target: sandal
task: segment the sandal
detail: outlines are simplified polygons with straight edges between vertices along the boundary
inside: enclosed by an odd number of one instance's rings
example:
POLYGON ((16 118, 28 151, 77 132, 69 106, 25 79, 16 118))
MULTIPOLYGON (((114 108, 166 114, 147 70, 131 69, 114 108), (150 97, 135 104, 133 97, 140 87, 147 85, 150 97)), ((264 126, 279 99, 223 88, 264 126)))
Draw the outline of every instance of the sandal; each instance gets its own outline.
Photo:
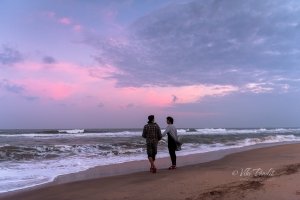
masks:
POLYGON ((177 166, 173 165, 168 168, 169 170, 173 170, 177 168, 175 167, 177 166))

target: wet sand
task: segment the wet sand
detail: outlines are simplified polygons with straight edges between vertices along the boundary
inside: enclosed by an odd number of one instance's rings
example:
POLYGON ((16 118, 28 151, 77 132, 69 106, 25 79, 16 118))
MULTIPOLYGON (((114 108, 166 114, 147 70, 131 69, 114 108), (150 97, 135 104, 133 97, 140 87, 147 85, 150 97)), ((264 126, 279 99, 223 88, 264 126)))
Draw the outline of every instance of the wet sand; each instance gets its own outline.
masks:
MULTIPOLYGON (((160 159, 156 162, 159 169, 156 174, 148 173, 148 165, 147 161, 137 161, 133 163, 126 163, 118 165, 99 167, 83 172, 60 177, 53 183, 43 187, 30 190, 6 194, 0 198, 4 200, 54 200, 78 200, 84 199, 88 200, 111 199, 143 199, 147 200, 160 199, 183 199, 187 200, 224 199, 232 200, 239 199, 287 199, 292 200, 300 199, 300 144, 289 144, 283 145, 249 150, 228 155, 223 158, 225 150, 218 153, 206 154, 201 158, 201 154, 190 156, 186 156, 178 158, 179 167, 175 170, 168 170, 166 169, 169 164, 169 159, 160 159), (202 159, 209 162, 194 164, 202 159), (117 175, 124 173, 124 168, 127 170, 125 175, 117 175), (98 179, 86 180, 92 178, 98 179)), ((232 153, 228 151, 227 154, 232 153)))

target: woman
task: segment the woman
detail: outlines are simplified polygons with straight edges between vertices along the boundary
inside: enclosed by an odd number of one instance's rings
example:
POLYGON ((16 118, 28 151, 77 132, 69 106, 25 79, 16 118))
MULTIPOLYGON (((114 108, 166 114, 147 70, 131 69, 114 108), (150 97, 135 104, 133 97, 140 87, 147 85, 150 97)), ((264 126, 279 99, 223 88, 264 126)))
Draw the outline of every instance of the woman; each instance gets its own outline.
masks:
POLYGON ((171 117, 169 116, 166 118, 168 126, 167 125, 166 129, 162 135, 163 136, 168 135, 168 146, 169 152, 171 159, 172 164, 169 168, 169 170, 177 169, 176 168, 176 155, 175 151, 180 149, 181 145, 181 144, 178 140, 177 131, 176 127, 173 125, 174 119, 171 117))

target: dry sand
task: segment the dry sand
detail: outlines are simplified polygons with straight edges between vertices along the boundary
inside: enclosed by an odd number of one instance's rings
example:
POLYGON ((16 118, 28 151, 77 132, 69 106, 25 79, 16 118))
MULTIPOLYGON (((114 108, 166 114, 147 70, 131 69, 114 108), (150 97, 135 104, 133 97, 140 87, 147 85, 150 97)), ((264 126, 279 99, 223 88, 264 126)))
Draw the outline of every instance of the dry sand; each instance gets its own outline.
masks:
MULTIPOLYGON (((124 199, 133 200, 175 199, 194 200, 218 199, 231 200, 239 199, 280 200, 300 200, 300 144, 289 144, 279 146, 260 148, 228 155, 221 159, 200 164, 180 167, 175 170, 159 169, 157 174, 153 174, 147 171, 134 173, 125 175, 120 175, 89 180, 53 185, 28 191, 19 192, 6 195, 0 199, 5 200, 85 200, 117 199, 120 200, 124 199)), ((99 168, 93 170, 89 170, 83 173, 74 174, 67 177, 78 176, 73 180, 79 180, 83 177, 91 178, 94 174, 100 170, 105 171, 105 168, 99 168)), ((145 161, 136 162, 139 167, 130 169, 128 172, 133 172, 141 167, 145 170, 148 169, 148 163, 145 161)), ((117 167, 109 165, 111 174, 119 174, 120 167, 129 167, 128 163, 117 167)), ((190 159, 178 158, 181 165, 194 163, 189 159, 196 160, 191 157, 186 156, 190 159)), ((168 163, 166 159, 160 159, 157 164, 161 167, 166 167, 168 163)), ((57 183, 63 182, 58 179, 57 183)))

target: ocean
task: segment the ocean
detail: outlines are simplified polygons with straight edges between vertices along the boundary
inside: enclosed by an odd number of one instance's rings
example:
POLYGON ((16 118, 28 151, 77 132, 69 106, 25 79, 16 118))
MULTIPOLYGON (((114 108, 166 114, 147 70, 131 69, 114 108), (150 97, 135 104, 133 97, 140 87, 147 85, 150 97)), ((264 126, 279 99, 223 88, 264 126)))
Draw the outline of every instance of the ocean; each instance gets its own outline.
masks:
MULTIPOLYGON (((17 190, 42 184, 53 181, 57 176, 82 171, 97 166, 109 165, 119 163, 147 159, 145 145, 145 140, 141 137, 142 129, 82 129, 60 130, 27 130, 0 130, 0 193, 17 190)), ((244 129, 223 129, 178 129, 178 134, 180 139, 183 143, 182 150, 176 153, 179 156, 249 146, 257 144, 285 142, 295 142, 300 141, 300 128, 244 129)), ((158 149, 158 158, 170 156, 168 154, 166 136, 159 142, 158 149)))

